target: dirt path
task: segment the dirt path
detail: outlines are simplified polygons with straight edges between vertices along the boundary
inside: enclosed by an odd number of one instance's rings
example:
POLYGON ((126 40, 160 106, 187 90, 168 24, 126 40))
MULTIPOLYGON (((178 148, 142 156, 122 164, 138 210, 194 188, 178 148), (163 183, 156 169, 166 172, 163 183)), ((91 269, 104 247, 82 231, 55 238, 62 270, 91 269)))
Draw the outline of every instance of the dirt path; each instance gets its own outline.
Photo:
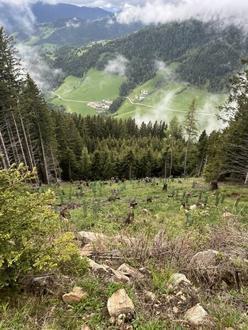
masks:
POLYGON ((57 98, 58 96, 58 100, 59 99, 66 102, 72 102, 86 104, 90 102, 94 102, 92 101, 88 101, 76 100, 65 98, 61 96, 60 95, 53 92, 52 92, 57 98))

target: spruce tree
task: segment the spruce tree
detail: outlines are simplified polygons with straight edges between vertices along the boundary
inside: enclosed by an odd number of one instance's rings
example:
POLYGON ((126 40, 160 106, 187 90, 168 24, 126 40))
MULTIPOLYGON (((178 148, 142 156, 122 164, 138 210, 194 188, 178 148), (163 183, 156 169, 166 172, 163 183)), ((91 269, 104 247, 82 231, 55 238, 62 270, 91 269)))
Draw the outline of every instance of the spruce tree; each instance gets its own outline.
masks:
POLYGON ((188 175, 187 174, 187 166, 189 150, 190 147, 195 138, 196 138, 198 130, 197 128, 196 111, 196 100, 194 99, 191 104, 188 113, 187 111, 186 117, 184 123, 184 128, 186 139, 185 153, 184 162, 184 176, 188 175))

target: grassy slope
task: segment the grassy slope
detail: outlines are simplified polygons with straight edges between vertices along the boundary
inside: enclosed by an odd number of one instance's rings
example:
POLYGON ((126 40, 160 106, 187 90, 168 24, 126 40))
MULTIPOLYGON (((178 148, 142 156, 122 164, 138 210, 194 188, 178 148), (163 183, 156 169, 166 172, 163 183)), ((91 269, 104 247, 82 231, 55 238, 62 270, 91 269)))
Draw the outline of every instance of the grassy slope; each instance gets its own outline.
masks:
POLYGON ((134 103, 142 103, 143 105, 132 104, 127 99, 115 115, 118 118, 125 118, 132 117, 139 121, 160 120, 170 121, 175 116, 176 116, 183 120, 185 113, 188 109, 194 98, 196 99, 197 106, 199 113, 199 121, 201 128, 208 128, 211 126, 216 125, 216 119, 215 115, 217 111, 217 107, 222 104, 225 98, 224 94, 213 94, 203 89, 198 88, 183 82, 178 82, 170 75, 159 73, 155 78, 136 88, 129 96, 134 103), (141 90, 147 90, 149 94, 143 102, 135 101, 136 96, 140 95, 141 90), (152 106, 152 108, 147 106, 152 106))
MULTIPOLYGON (((97 182, 81 189, 85 196, 78 196, 78 184, 63 184, 59 187, 51 186, 57 197, 57 204, 65 206, 72 203, 81 206, 72 211, 68 225, 73 224, 73 231, 88 230, 113 235, 144 238, 131 246, 132 254, 127 257, 125 250, 126 246, 119 244, 118 249, 124 248, 124 259, 108 259, 109 264, 116 269, 121 263, 125 262, 137 268, 144 267, 150 271, 148 281, 141 285, 115 284, 110 281, 106 283, 102 279, 89 273, 74 279, 73 283, 60 282, 62 292, 53 295, 37 296, 26 293, 2 294, 0 298, 0 330, 57 330, 61 329, 80 330, 85 321, 92 329, 118 329, 109 325, 109 317, 106 306, 108 297, 116 290, 124 286, 134 302, 136 311, 136 319, 133 329, 140 330, 189 329, 177 316, 175 320, 168 319, 168 309, 158 304, 156 309, 159 313, 155 314, 153 304, 144 300, 144 290, 147 289, 155 293, 158 300, 163 302, 164 297, 168 292, 168 279, 173 272, 186 272, 182 266, 196 253, 210 248, 231 251, 235 253, 245 248, 245 242, 241 237, 242 232, 244 238, 247 231, 247 215, 245 208, 248 204, 248 191, 245 186, 231 185, 222 185, 219 192, 225 197, 216 207, 216 195, 208 191, 203 180, 195 179, 168 180, 168 194, 162 190, 164 181, 159 178, 148 184, 143 181, 129 181, 117 184, 97 182), (88 293, 88 297, 76 305, 67 305, 62 302, 61 294, 67 292, 73 287, 74 283, 88 293), (191 192, 189 199, 189 205, 194 204, 198 199, 202 190, 206 190, 202 196, 203 200, 208 196, 206 209, 198 209, 190 212, 190 218, 186 218, 186 212, 180 207, 184 192, 191 192), (124 225, 124 220, 129 210, 129 203, 134 198, 139 202, 134 211, 135 215, 134 222, 128 226, 124 225), (146 248, 159 231, 156 241, 156 248, 164 253, 147 257, 146 248), (113 193, 113 189, 119 192, 120 199, 113 202, 106 200, 113 193), (236 216, 229 220, 221 218, 226 208, 236 216), (240 193, 241 199, 239 205, 235 207, 235 201, 240 193), (198 183, 199 189, 192 189, 193 180, 198 183), (148 196, 153 198, 152 204, 145 202, 148 196), (171 192, 177 192, 172 199, 171 192), (138 257, 145 257, 144 261, 138 257)), ((199 300, 203 307, 207 310, 214 322, 215 327, 210 329, 222 329, 229 328, 247 330, 248 315, 244 312, 248 295, 247 286, 243 286, 241 292, 234 288, 223 287, 219 290, 210 290, 195 284, 199 290, 199 300)), ((96 262, 105 263, 105 259, 97 258, 96 262)))
POLYGON ((54 92, 57 96, 52 99, 52 103, 59 105, 63 105, 70 112, 75 112, 79 113, 83 115, 89 115, 96 114, 95 110, 87 106, 87 103, 91 101, 100 101, 104 99, 110 100, 114 100, 118 95, 120 86, 123 80, 120 76, 109 74, 103 71, 99 71, 91 69, 83 79, 71 76, 67 77, 62 85, 54 92))
MULTIPOLYGON (((153 120, 164 120, 168 122, 175 116, 182 120, 192 101, 195 97, 198 111, 199 128, 202 129, 212 130, 218 127, 216 116, 218 106, 224 102, 225 98, 225 94, 216 94, 210 93, 205 89, 201 89, 184 82, 178 82, 173 75, 173 70, 159 72, 155 78, 136 88, 128 97, 135 103, 142 103, 140 104, 133 104, 127 99, 115 115, 116 118, 134 118, 139 122, 153 120), (147 90, 149 94, 143 101, 138 101, 137 97, 139 96, 142 90, 147 90)), ((87 106, 88 101, 100 101, 104 99, 114 100, 118 95, 120 86, 123 80, 121 77, 92 69, 91 69, 83 80, 72 76, 67 77, 64 82, 55 92, 56 96, 51 101, 57 105, 63 105, 70 112, 76 112, 85 115, 92 115, 97 114, 95 110, 87 106)))

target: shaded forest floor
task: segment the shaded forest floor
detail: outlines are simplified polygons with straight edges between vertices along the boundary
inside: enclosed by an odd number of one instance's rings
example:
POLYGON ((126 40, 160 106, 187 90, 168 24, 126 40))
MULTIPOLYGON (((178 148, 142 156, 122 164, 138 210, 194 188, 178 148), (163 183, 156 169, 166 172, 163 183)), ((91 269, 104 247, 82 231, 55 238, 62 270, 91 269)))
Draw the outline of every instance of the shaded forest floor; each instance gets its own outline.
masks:
POLYGON ((243 186, 227 184, 221 186, 216 192, 209 191, 209 186, 200 179, 170 180, 165 188, 164 181, 156 178, 150 182, 140 181, 129 181, 117 183, 107 182, 65 184, 50 187, 56 194, 56 208, 69 230, 75 232, 82 256, 86 256, 98 263, 116 269, 124 263, 130 265, 143 274, 142 280, 136 280, 126 283, 117 283, 91 270, 83 277, 59 278, 60 284, 52 294, 40 295, 28 292, 7 292, 1 295, 0 310, 0 329, 50 329, 82 329, 83 324, 87 324, 91 329, 132 329, 127 327, 110 324, 107 308, 107 299, 119 288, 125 288, 135 307, 135 316, 130 325, 135 329, 153 330, 194 328, 185 321, 184 314, 196 302, 202 305, 209 315, 209 323, 197 328, 210 329, 248 329, 248 291, 247 270, 248 248, 248 189, 243 186), (172 302, 176 295, 170 293, 170 277, 176 273, 182 273, 192 282, 194 296, 187 305, 175 307, 172 302), (219 263, 207 268, 203 270, 196 267, 192 259, 197 253, 210 250, 218 252, 219 263), (62 294, 69 291, 73 285, 80 286, 87 294, 87 298, 78 304, 69 305, 64 303, 61 298, 62 294), (104 238, 91 242, 84 241, 87 232, 104 233, 104 238), (148 299, 148 292, 153 293, 154 298, 148 299))

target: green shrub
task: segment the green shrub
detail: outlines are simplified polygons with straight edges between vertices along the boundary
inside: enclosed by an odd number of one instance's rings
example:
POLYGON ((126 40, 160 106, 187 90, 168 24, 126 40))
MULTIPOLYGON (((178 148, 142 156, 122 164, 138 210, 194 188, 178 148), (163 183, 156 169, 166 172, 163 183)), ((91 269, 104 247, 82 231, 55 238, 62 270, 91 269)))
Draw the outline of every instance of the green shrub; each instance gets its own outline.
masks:
POLYGON ((49 190, 45 192, 41 193, 32 189, 31 183, 35 174, 28 171, 22 166, 0 171, 0 287, 14 285, 24 276, 31 273, 34 274, 56 270, 72 263, 75 267, 73 260, 79 260, 77 247, 73 241, 73 234, 63 231, 63 224, 58 216, 52 207, 54 200, 54 194, 49 190))

